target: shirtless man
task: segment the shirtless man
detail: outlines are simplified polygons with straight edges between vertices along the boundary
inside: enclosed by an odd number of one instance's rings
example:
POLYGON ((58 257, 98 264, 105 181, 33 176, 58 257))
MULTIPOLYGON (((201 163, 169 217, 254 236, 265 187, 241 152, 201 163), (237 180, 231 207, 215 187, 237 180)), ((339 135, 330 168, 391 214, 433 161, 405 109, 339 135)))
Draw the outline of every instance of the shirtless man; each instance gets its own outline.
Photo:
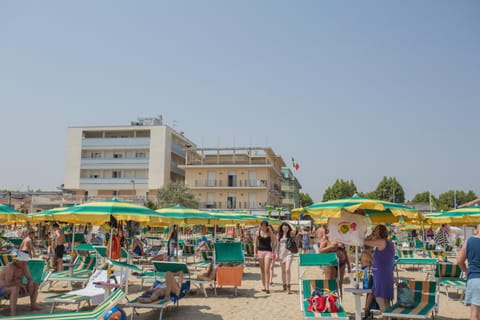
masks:
POLYGON ((10 300, 10 314, 15 317, 17 302, 19 296, 29 295, 31 303, 31 310, 41 310, 36 303, 38 292, 38 284, 33 281, 26 262, 29 258, 27 253, 19 252, 16 260, 8 264, 0 273, 0 291, 3 296, 8 296, 10 300), (28 282, 25 286, 22 282, 23 275, 27 278, 28 282))
POLYGON ((165 299, 165 298, 170 299, 170 294, 173 293, 179 296, 181 289, 181 285, 183 282, 183 271, 179 271, 174 273, 170 272, 166 272, 165 277, 165 287, 161 286, 147 290, 142 294, 146 295, 151 294, 150 298, 139 298, 138 301, 142 303, 151 303, 155 301, 165 299), (175 279, 175 276, 178 276, 179 279, 178 284, 175 279))
POLYGON ((34 234, 35 234, 34 230, 30 229, 27 235, 22 242, 19 248, 20 251, 29 255, 30 258, 34 258, 35 257, 34 240, 34 234))
POLYGON ((56 266, 56 270, 59 271, 63 271, 63 257, 65 250, 65 246, 64 246, 66 242, 65 236, 63 232, 59 227, 60 226, 56 223, 53 224, 54 234, 54 247, 55 255, 54 266, 56 266))

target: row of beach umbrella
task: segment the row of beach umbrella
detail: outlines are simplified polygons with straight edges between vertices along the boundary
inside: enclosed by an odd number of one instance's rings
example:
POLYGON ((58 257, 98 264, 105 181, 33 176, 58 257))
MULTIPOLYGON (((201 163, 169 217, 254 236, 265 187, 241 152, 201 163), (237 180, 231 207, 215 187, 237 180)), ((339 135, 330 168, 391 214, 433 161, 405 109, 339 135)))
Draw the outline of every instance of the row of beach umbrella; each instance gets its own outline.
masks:
POLYGON ((200 224, 206 225, 223 224, 256 224, 263 220, 267 220, 273 224, 278 224, 282 222, 276 219, 261 217, 241 212, 236 213, 204 211, 178 206, 160 209, 155 211, 143 206, 128 202, 121 201, 115 199, 105 201, 88 203, 70 207, 57 208, 27 215, 16 211, 5 205, 0 205, 0 224, 7 224, 29 222, 36 223, 46 221, 60 221, 69 223, 80 224, 90 223, 93 225, 101 225, 109 221, 112 216, 119 221, 135 221, 145 225, 154 226, 163 226, 171 224, 189 225, 200 224))

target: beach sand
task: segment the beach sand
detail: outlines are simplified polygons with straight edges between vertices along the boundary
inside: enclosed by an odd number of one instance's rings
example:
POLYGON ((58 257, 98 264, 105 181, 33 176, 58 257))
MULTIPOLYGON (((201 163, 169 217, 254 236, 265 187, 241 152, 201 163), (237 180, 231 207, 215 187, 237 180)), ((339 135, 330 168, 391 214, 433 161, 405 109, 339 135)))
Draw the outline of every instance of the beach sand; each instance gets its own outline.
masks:
MULTIPOLYGON (((289 295, 283 292, 281 279, 279 276, 280 268, 277 262, 275 271, 274 284, 271 288, 271 293, 267 294, 261 291, 259 267, 249 263, 244 271, 242 285, 238 290, 238 296, 234 296, 234 290, 231 286, 217 289, 218 296, 214 296, 213 289, 207 289, 209 297, 205 298, 201 292, 193 286, 194 294, 182 299, 178 307, 169 307, 165 309, 163 319, 168 320, 190 319, 209 320, 282 319, 303 319, 303 314, 300 308, 297 259, 292 263, 292 287, 293 293, 289 295)), ((464 305, 462 301, 447 300, 443 288, 440 294, 439 313, 435 319, 469 319, 469 308, 464 305)), ((50 309, 50 304, 42 303, 42 299, 50 295, 68 291, 63 287, 64 283, 58 283, 51 292, 40 291, 38 300, 43 312, 48 313, 50 309)), ((354 295, 344 292, 343 305, 352 320, 354 318, 354 295)), ((149 309, 137 309, 139 314, 134 317, 140 320, 153 320, 159 318, 159 311, 153 311, 149 309)), ((129 300, 139 296, 140 283, 134 276, 130 276, 130 289, 129 300)), ((426 277, 424 272, 400 271, 400 277, 422 280, 426 277)), ((20 298, 18 304, 17 314, 29 313, 29 298, 20 298)), ((306 277, 321 275, 319 268, 310 268, 305 273, 306 277)), ((8 301, 0 306, 0 315, 9 315, 8 301)), ((74 310, 74 305, 59 305, 56 311, 63 311, 74 310)), ((124 307, 129 320, 132 309, 124 307)), ((352 287, 352 284, 345 283, 344 288, 352 287)), ((362 297, 362 309, 366 298, 362 297)), ((381 319, 381 315, 377 315, 376 319, 381 319)))

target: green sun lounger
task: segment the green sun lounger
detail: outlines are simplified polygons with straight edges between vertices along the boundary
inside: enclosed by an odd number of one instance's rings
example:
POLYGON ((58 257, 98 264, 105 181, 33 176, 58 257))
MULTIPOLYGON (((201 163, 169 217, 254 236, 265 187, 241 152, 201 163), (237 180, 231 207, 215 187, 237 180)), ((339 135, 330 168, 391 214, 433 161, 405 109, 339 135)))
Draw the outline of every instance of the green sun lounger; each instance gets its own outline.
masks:
MULTIPOLYGON (((51 313, 53 313, 57 304, 77 304, 77 313, 79 310, 81 302, 88 302, 88 305, 93 304, 99 304, 104 301, 105 293, 105 289, 96 286, 96 282, 107 282, 109 277, 106 270, 96 270, 89 279, 89 280, 85 288, 71 291, 67 293, 59 294, 47 297, 43 301, 48 303, 52 303, 51 313)), ((114 274, 118 282, 124 285, 127 279, 126 272, 117 270, 114 274)))
POLYGON ((466 288, 466 279, 462 279, 461 276, 462 272, 458 264, 451 263, 445 262, 438 263, 436 268, 435 277, 439 283, 439 287, 444 287, 446 292, 447 300, 453 300, 449 295, 448 288, 455 289, 459 295, 459 299, 463 298, 466 288))
POLYGON ((81 282, 86 283, 96 266, 97 258, 93 255, 89 256, 78 256, 75 261, 74 265, 73 265, 71 270, 67 270, 56 272, 50 272, 46 277, 42 285, 48 283, 50 288, 53 281, 67 281, 68 283, 75 282, 81 282))
POLYGON ((307 319, 349 319, 349 318, 342 305, 340 303, 338 312, 312 312, 308 311, 309 303, 307 299, 310 297, 312 292, 316 289, 327 289, 333 292, 337 292, 337 280, 301 280, 301 284, 303 295, 303 302, 304 318, 307 319))
MULTIPOLYGON (((132 307, 131 319, 133 320, 135 313, 135 309, 140 308, 147 308, 160 310, 159 320, 161 320, 163 316, 163 312, 166 307, 170 305, 178 305, 180 299, 174 301, 169 297, 149 303, 141 302, 138 301, 139 298, 134 299, 126 304, 127 307, 132 307)), ((180 271, 182 271, 184 275, 184 281, 190 281, 190 274, 186 263, 176 262, 159 262, 155 261, 154 264, 156 272, 163 273, 170 272, 174 273, 180 271)))
POLYGON ((106 299, 94 309, 90 311, 74 312, 64 312, 52 314, 34 314, 22 315, 10 316, 2 317, 2 319, 11 320, 15 319, 18 320, 98 320, 103 319, 105 315, 121 301, 125 295, 123 291, 119 289, 117 289, 106 299))
POLYGON ((426 319, 430 317, 430 312, 433 318, 435 315, 438 304, 437 299, 437 281, 418 281, 408 280, 408 287, 414 291, 414 298, 415 304, 410 308, 400 307, 397 303, 383 311, 383 317, 415 319, 426 319))

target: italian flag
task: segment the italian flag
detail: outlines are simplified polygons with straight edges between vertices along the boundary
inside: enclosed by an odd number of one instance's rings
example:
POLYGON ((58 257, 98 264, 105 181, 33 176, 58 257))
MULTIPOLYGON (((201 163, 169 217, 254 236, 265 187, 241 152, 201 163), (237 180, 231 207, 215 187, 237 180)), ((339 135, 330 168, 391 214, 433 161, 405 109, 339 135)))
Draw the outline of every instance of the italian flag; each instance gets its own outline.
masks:
POLYGON ((295 160, 292 156, 292 165, 295 170, 299 170, 299 165, 297 161, 295 161, 295 160))

